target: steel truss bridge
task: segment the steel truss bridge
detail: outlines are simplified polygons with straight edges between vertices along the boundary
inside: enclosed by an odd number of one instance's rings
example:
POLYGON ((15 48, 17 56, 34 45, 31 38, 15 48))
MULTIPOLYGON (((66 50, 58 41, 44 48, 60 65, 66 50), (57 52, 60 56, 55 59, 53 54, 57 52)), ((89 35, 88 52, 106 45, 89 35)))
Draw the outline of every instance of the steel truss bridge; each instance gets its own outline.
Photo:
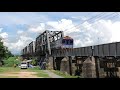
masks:
POLYGON ((99 67, 104 69, 104 72, 106 72, 106 77, 118 77, 117 73, 118 71, 118 67, 120 67, 120 42, 116 42, 104 44, 97 45, 91 46, 83 47, 68 49, 56 49, 54 48, 56 44, 57 40, 58 40, 64 37, 63 31, 49 31, 47 30, 45 31, 37 37, 35 41, 33 41, 27 46, 22 50, 22 56, 25 58, 36 57, 38 61, 40 66, 42 69, 46 69, 46 64, 49 60, 49 57, 52 57, 53 59, 53 69, 55 69, 60 70, 60 66, 61 60, 62 59, 67 56, 69 57, 69 68, 71 76, 72 74, 72 62, 76 63, 76 67, 80 69, 77 70, 80 70, 82 66, 84 61, 88 58, 92 59, 93 56, 95 60, 96 76, 98 78, 100 77, 99 72, 99 67), (79 59, 81 62, 82 63, 78 63, 79 59), (72 57, 76 58, 74 59, 74 61, 72 57), (57 64, 57 68, 56 66, 55 64, 57 64))

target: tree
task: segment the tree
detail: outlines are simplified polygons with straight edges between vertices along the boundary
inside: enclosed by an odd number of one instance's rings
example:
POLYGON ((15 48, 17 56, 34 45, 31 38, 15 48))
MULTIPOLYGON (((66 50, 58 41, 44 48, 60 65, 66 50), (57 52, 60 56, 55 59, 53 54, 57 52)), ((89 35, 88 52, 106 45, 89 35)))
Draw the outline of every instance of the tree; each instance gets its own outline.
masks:
POLYGON ((11 52, 7 50, 5 56, 7 58, 15 56, 11 53, 11 52))
POLYGON ((8 59, 10 57, 15 56, 13 55, 12 54, 8 49, 8 47, 4 46, 1 38, 0 39, 0 66, 2 62, 2 66, 4 64, 3 61, 4 59, 8 59))
POLYGON ((2 58, 3 59, 4 58, 6 53, 5 48, 3 44, 4 43, 0 41, 0 62, 2 58))

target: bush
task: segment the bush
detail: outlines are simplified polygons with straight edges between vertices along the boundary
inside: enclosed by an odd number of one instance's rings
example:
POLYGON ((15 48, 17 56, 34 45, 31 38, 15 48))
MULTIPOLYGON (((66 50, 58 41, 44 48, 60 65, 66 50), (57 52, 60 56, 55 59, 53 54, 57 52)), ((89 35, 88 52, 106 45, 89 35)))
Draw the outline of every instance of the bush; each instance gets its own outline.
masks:
POLYGON ((6 60, 4 60, 5 66, 10 67, 12 67, 15 63, 16 65, 20 64, 20 61, 15 59, 18 59, 15 57, 10 57, 6 60))
POLYGON ((31 64, 35 66, 37 65, 37 63, 35 59, 32 59, 32 60, 31 64))

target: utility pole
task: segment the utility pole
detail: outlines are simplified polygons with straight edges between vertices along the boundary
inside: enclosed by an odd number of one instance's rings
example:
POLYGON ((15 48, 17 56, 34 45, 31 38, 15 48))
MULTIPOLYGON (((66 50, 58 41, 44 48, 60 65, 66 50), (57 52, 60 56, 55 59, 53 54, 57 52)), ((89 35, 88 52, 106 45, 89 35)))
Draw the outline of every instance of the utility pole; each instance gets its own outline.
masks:
POLYGON ((98 46, 99 44, 99 36, 98 38, 98 46))

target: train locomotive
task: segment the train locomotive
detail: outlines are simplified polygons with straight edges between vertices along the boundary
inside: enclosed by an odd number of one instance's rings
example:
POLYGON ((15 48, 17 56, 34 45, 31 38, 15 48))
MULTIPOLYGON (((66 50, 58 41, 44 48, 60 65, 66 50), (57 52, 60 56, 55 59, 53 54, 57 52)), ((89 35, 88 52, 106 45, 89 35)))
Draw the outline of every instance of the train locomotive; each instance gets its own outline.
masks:
POLYGON ((51 44, 51 49, 66 49, 73 48, 73 46, 74 42, 72 41, 74 41, 73 38, 69 37, 70 36, 66 36, 54 42, 51 42, 50 46, 51 44))

